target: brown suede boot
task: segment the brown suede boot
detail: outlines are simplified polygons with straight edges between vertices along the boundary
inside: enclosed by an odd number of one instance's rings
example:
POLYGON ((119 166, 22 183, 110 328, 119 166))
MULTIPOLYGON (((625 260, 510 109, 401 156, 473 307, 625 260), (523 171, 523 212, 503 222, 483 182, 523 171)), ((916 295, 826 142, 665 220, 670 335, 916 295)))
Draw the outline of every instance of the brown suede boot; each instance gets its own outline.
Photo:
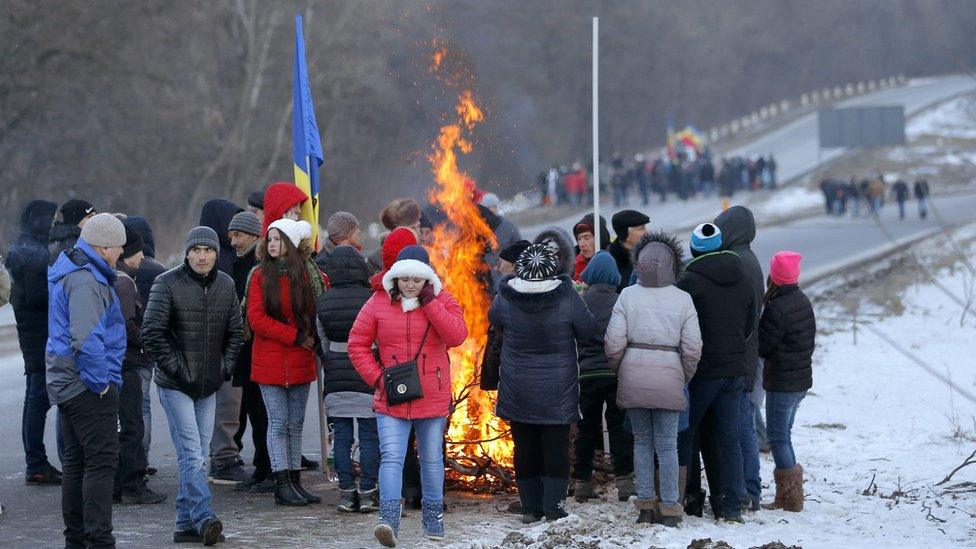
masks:
POLYGON ((666 527, 678 527, 682 520, 684 510, 682 503, 677 503, 673 505, 662 503, 659 504, 660 519, 660 523, 666 527))
POLYGON ((793 468, 787 469, 782 469, 778 468, 774 469, 774 479, 776 487, 775 499, 773 503, 761 505, 763 508, 769 510, 776 510, 781 509, 792 512, 798 512, 802 511, 804 498, 803 487, 803 470, 801 465, 797 464, 793 468))

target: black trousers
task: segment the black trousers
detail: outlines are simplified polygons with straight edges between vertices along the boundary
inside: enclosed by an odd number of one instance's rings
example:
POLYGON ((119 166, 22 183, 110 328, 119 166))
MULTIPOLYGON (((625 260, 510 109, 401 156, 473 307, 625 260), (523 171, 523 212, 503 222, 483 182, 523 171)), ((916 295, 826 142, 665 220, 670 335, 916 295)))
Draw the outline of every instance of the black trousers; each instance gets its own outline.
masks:
POLYGON ((596 449, 603 447, 603 431, 604 405, 606 405, 606 421, 615 478, 633 473, 633 437, 623 429, 624 413, 616 405, 617 380, 613 378, 600 378, 581 381, 579 406, 583 417, 577 423, 577 437, 574 448, 574 457, 573 478, 577 480, 590 480, 593 472, 593 460, 596 449))
POLYGON ((114 491, 116 495, 135 495, 144 491, 147 458, 143 442, 144 433, 143 406, 143 397, 141 383, 142 377, 137 369, 129 369, 122 372, 123 385, 119 395, 119 422, 121 428, 119 434, 119 464, 116 475, 114 491))
POLYGON ((249 419, 251 424, 252 440, 254 447, 254 454, 252 462, 255 468, 252 477, 255 481, 261 481, 271 476, 271 467, 267 444, 267 432, 268 424, 267 411, 258 384, 248 380, 243 385, 241 409, 240 414, 240 427, 234 438, 239 449, 243 449, 243 438, 249 419))
POLYGON ((715 419, 713 410, 705 414, 699 427, 689 459, 686 489, 686 495, 703 498, 702 481, 702 466, 703 462, 708 485, 708 496, 714 510, 718 511, 719 507, 718 499, 721 492, 720 465, 722 456, 715 430, 715 419))
POLYGON ((119 409, 119 390, 111 384, 108 391, 103 397, 87 391, 59 405, 64 453, 62 488, 62 510, 65 527, 65 547, 115 547, 115 539, 112 533, 112 493, 119 456, 119 438, 117 429, 119 409))
POLYGON ((511 428, 514 445, 514 465, 516 479, 539 477, 569 479, 569 439, 570 425, 542 425, 511 422, 511 428))

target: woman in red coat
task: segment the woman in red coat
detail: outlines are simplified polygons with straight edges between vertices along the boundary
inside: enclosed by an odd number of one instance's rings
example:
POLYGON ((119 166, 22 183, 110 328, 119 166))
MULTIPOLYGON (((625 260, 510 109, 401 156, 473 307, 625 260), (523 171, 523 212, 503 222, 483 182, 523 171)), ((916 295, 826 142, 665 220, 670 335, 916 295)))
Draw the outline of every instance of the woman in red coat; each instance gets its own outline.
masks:
POLYGON ((252 357, 251 380, 259 384, 268 414, 267 442, 275 481, 275 502, 281 505, 304 505, 321 502, 320 498, 306 491, 300 483, 302 429, 311 381, 316 379, 315 347, 315 298, 322 281, 311 280, 312 276, 322 277, 317 269, 308 270, 306 258, 310 255, 309 241, 312 229, 307 222, 282 218, 270 224, 263 243, 261 263, 253 273, 248 284, 247 317, 254 339, 252 357))
POLYGON ((441 540, 444 536, 442 516, 444 481, 443 449, 445 428, 451 405, 451 375, 448 348, 462 344, 468 335, 460 306, 448 292, 442 290, 441 282, 430 266, 427 252, 421 246, 410 246, 403 249, 383 278, 385 292, 374 294, 361 310, 350 333, 348 345, 349 355, 356 369, 365 382, 375 387, 374 406, 380 441, 381 462, 379 471, 380 515, 374 534, 379 542, 389 547, 395 546, 401 511, 401 491, 403 466, 410 429, 415 429, 420 457, 423 495, 422 508, 422 524, 428 539, 441 540), (383 377, 384 368, 410 361, 416 358, 423 396, 401 404, 388 404, 383 377), (379 362, 375 359, 372 348, 375 343, 378 347, 379 362))

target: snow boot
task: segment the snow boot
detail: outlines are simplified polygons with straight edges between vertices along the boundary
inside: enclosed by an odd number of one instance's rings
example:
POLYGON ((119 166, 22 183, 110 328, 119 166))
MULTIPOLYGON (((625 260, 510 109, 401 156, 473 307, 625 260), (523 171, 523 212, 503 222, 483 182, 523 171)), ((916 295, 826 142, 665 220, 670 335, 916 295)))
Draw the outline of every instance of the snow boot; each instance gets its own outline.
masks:
POLYGON ((659 503, 658 499, 656 497, 651 499, 634 499, 634 506, 639 510, 639 515, 636 522, 638 524, 656 524, 660 522, 659 503))
POLYGON ((762 505, 763 509, 774 510, 781 509, 792 512, 800 512, 803 508, 803 488, 802 467, 798 464, 793 467, 788 469, 784 469, 778 468, 774 469, 774 479, 776 488, 774 503, 762 505))
POLYGON ((673 528, 678 527, 682 520, 683 511, 683 507, 681 503, 677 503, 672 505, 661 502, 659 505, 660 519, 659 523, 667 527, 673 528))
POLYGON ((338 511, 350 513, 355 512, 359 512, 360 510, 359 494, 356 489, 346 490, 340 489, 339 496, 338 511))
POLYGON ((380 502, 379 511, 379 520, 373 531, 375 537, 379 543, 386 547, 396 547, 397 543, 397 535, 402 511, 400 498, 391 500, 384 500, 380 502))
POLYGON ((595 491, 591 480, 576 480, 574 488, 574 497, 576 502, 580 503, 584 503, 589 500, 598 498, 598 497, 595 491))
POLYGON ((287 506, 304 506, 308 504, 308 500, 304 498, 297 492, 290 479, 288 471, 278 471, 273 473, 275 481, 274 499, 276 504, 287 506))
POLYGON ((320 497, 309 492, 301 485, 301 470, 290 470, 289 476, 293 486, 300 496, 305 499, 311 504, 317 504, 322 502, 321 497, 320 497))
POLYGON ((359 512, 365 514, 375 512, 379 509, 379 495, 378 488, 374 488, 370 490, 359 492, 359 512))
POLYGON ((542 477, 542 510, 547 521, 554 521, 569 516, 563 509, 563 504, 566 497, 569 483, 567 478, 542 477))
POLYGON ((620 476, 615 479, 615 483, 618 491, 618 500, 622 502, 628 501, 630 497, 636 494, 633 472, 629 474, 620 476))
POLYGON ((516 479, 516 484, 521 505, 522 523, 527 524, 537 522, 543 518, 543 485, 541 477, 529 477, 531 478, 516 479))
POLYGON ((427 538, 434 541, 442 541, 445 536, 443 521, 444 504, 444 500, 428 500, 425 498, 422 502, 422 525, 427 538))

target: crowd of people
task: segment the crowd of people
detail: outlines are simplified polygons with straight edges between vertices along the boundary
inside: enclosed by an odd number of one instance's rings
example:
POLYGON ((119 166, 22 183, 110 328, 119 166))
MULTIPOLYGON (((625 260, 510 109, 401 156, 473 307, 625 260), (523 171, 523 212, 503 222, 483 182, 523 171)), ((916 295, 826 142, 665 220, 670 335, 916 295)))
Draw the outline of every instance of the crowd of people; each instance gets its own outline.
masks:
MULTIPOLYGON (((738 192, 775 188, 777 184, 777 165, 774 156, 749 158, 735 156, 719 159, 717 166, 707 148, 699 154, 690 154, 683 151, 655 158, 636 153, 630 160, 616 153, 607 161, 601 161, 600 170, 601 192, 609 192, 615 207, 622 207, 634 196, 639 196, 642 206, 649 206, 652 196, 658 196, 662 204, 670 196, 683 200, 699 196, 732 196, 738 192)), ((537 176, 537 188, 542 198, 542 205, 580 205, 592 202, 592 163, 577 162, 571 165, 552 165, 537 176)))
POLYGON ((906 216, 906 204, 913 196, 917 203, 919 219, 926 219, 928 212, 928 203, 930 192, 928 180, 917 178, 910 190, 908 183, 899 178, 889 185, 882 174, 877 171, 865 177, 851 176, 847 182, 828 175, 820 180, 819 187, 824 196, 825 211, 828 216, 843 217, 849 213, 852 218, 880 214, 886 202, 886 198, 894 201, 897 205, 900 219, 904 220, 906 216))
MULTIPOLYGON (((404 504, 421 510, 422 531, 432 540, 444 539, 445 431, 452 406, 450 350, 469 336, 461 308, 431 264, 434 225, 449 222, 437 209, 406 198, 393 201, 378 216, 387 230, 374 254, 363 251, 359 220, 348 211, 330 214, 317 246, 299 210, 308 197, 293 184, 280 182, 249 195, 246 208, 220 198, 204 203, 199 225, 186 231, 181 264, 169 269, 156 261, 154 235, 144 216, 98 213, 94 204, 75 198, 62 205, 34 199, 23 210, 20 235, 5 258, 26 377, 23 425, 27 484, 60 485, 66 546, 114 546, 112 504, 160 504, 167 496, 150 488, 151 385, 154 380, 179 465, 173 542, 220 543, 224 526, 214 512, 208 482, 234 483, 234 490, 268 494, 278 506, 305 506, 323 501, 303 485, 301 472, 319 465, 301 455, 305 412, 310 395, 321 399, 333 434, 339 512, 378 513, 374 537, 384 546, 395 547, 404 504), (46 412, 57 405, 58 471, 43 444, 46 412), (251 424, 253 468, 246 468, 242 458, 247 423, 251 424), (324 394, 311 389, 321 367, 324 394)), ((801 255, 786 251, 773 256, 767 280, 749 245, 757 232, 752 212, 737 205, 690 234, 690 261, 675 235, 647 232, 648 216, 636 210, 619 211, 607 222, 588 214, 569 233, 552 227, 528 242, 497 210, 497 197, 470 187, 470 197, 499 242, 485 249, 484 289, 493 298, 487 314, 491 326, 481 369, 481 388, 497 391, 496 415, 510 425, 522 522, 565 518, 564 501, 570 495, 582 503, 597 498, 593 462, 606 420, 618 499, 635 504, 638 522, 677 526, 685 513, 702 516, 705 501, 699 462, 704 464, 715 518, 733 523, 760 509, 759 448, 756 425, 765 390, 768 443, 776 464, 774 509, 802 510, 804 478, 789 437, 798 406, 811 385, 815 324, 812 306, 798 286, 801 255)))

